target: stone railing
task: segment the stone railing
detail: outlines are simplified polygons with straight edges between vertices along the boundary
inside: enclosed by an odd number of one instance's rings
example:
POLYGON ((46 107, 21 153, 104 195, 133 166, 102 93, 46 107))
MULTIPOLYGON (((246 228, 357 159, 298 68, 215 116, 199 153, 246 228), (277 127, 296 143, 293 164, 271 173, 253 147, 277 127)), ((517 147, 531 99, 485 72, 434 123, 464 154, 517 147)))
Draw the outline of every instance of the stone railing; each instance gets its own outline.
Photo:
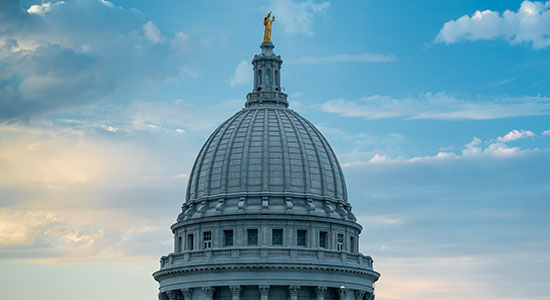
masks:
POLYGON ((237 259, 241 260, 252 259, 266 260, 275 259, 279 260, 292 259, 293 262, 302 261, 310 263, 312 260, 326 262, 336 262, 340 264, 357 264, 362 267, 372 270, 373 266, 373 261, 371 257, 358 253, 357 254, 323 249, 288 248, 266 247, 233 247, 231 248, 211 249, 190 251, 186 251, 182 253, 173 253, 167 256, 163 256, 160 261, 161 267, 162 268, 202 261, 206 262, 227 259, 237 259))

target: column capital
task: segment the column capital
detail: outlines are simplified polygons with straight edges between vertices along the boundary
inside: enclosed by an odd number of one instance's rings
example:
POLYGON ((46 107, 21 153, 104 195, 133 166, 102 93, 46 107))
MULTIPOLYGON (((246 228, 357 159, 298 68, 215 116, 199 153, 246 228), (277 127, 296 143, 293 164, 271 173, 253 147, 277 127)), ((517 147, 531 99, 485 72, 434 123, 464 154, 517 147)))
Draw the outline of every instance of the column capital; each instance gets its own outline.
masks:
POLYGON ((166 292, 160 292, 158 295, 158 299, 161 300, 169 300, 167 295, 166 292))
POLYGON ((354 291, 355 295, 355 299, 358 300, 362 300, 364 296, 366 293, 366 291, 364 290, 356 290, 354 291))
POLYGON ((373 300, 375 299, 375 295, 372 293, 367 293, 367 295, 366 299, 369 300, 373 300))
POLYGON ((206 287, 202 287, 202 289, 203 293, 207 296, 213 296, 215 289, 214 287, 208 286, 204 286, 206 287))
POLYGON ((190 300, 192 299, 193 289, 191 288, 183 288, 185 289, 181 289, 181 293, 183 294, 184 300, 190 300))
POLYGON ((292 285, 288 287, 289 292, 291 296, 297 296, 300 289, 300 286, 294 285, 292 285))
POLYGON ((270 286, 268 285, 259 285, 259 289, 261 297, 262 296, 268 296, 270 288, 270 286))
POLYGON ((315 292, 318 297, 320 296, 324 297, 327 291, 327 287, 325 286, 318 286, 315 288, 315 292))
POLYGON ((233 296, 239 296, 242 290, 241 286, 240 286, 234 285, 236 286, 231 286, 229 287, 233 296))
POLYGON ((171 300, 179 300, 179 291, 177 290, 169 290, 168 292, 167 290, 168 299, 171 300))

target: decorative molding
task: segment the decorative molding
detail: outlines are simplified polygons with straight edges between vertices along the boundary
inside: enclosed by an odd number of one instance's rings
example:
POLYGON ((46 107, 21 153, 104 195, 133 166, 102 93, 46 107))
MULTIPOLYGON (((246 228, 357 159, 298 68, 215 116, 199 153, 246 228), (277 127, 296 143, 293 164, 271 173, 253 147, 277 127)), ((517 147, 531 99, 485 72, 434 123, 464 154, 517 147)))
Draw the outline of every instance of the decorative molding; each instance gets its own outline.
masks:
POLYGON ((257 264, 259 263, 249 265, 241 264, 237 264, 231 265, 196 266, 192 267, 176 267, 158 271, 153 274, 154 278, 158 281, 165 277, 178 276, 183 273, 206 272, 211 272, 213 271, 218 272, 222 270, 233 271, 245 270, 258 272, 256 271, 283 270, 312 271, 345 273, 354 274, 365 277, 369 280, 376 281, 380 275, 378 272, 363 268, 347 267, 334 267, 324 266, 289 264, 291 265, 276 264, 272 265, 262 264, 257 264))
POLYGON ((300 288, 301 287, 296 285, 292 285, 288 287, 289 292, 291 296, 297 296, 299 292, 300 288))

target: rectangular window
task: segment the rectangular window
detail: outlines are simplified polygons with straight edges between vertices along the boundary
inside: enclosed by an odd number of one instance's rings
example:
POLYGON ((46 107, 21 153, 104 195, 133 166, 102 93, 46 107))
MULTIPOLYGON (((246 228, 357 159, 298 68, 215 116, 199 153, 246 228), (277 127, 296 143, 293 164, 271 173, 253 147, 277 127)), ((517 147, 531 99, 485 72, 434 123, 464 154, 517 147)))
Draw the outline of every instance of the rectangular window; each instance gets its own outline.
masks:
POLYGON ((343 234, 338 234, 337 237, 337 249, 338 251, 342 251, 343 250, 344 236, 343 234))
POLYGON ((207 249, 212 248, 212 235, 211 231, 206 231, 208 232, 203 232, 203 239, 204 249, 207 249))
POLYGON ((249 246, 258 245, 258 229, 247 229, 247 243, 249 246))
POLYGON ((189 250, 193 250, 194 248, 194 235, 192 234, 188 234, 187 237, 186 246, 188 251, 189 250))
POLYGON ((283 229, 273 229, 272 232, 272 245, 283 245, 283 229))
POLYGON ((350 251, 351 253, 355 253, 355 240, 353 236, 351 237, 350 238, 350 251))
POLYGON ((233 230, 225 230, 223 231, 224 235, 224 246, 233 246, 233 230))
POLYGON ((182 252, 183 248, 182 245, 183 247, 183 243, 181 235, 179 238, 178 236, 177 252, 182 252))
POLYGON ((323 231, 319 233, 319 247, 323 248, 327 248, 327 239, 328 233, 323 231))
POLYGON ((297 246, 306 246, 307 238, 307 230, 297 230, 297 246))

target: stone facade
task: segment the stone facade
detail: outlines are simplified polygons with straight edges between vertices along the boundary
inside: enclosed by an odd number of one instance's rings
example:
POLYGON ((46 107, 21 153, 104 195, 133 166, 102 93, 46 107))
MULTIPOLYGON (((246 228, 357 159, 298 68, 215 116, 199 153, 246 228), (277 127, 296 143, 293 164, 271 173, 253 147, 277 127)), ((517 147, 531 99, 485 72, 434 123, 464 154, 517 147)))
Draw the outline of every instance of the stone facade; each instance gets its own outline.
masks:
POLYGON ((374 282, 381 276, 373 268, 373 258, 359 253, 359 235, 362 229, 355 219, 348 201, 344 177, 336 157, 327 141, 313 125, 288 107, 287 95, 281 91, 280 75, 282 59, 273 53, 273 43, 262 43, 262 53, 254 57, 254 87, 247 97, 245 108, 223 123, 208 139, 199 153, 190 176, 186 199, 176 223, 171 227, 174 234, 174 252, 161 258, 161 268, 152 275, 160 284, 159 299, 233 299, 271 299, 374 299, 374 282))

